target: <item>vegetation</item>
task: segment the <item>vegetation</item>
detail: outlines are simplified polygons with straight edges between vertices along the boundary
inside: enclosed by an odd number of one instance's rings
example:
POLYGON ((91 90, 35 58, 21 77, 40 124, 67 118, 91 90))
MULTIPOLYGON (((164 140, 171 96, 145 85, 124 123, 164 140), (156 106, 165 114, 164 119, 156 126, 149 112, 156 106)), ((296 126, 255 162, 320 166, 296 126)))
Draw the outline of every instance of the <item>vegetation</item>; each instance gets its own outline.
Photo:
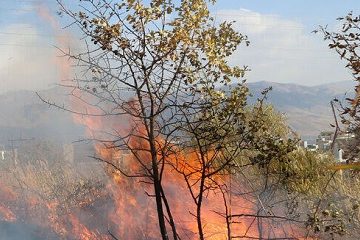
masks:
MULTIPOLYGON (((95 167, 87 167, 87 176, 82 175, 80 168, 67 159, 62 148, 52 142, 36 141, 32 140, 31 142, 24 142, 19 147, 19 152, 16 148, 11 152, 6 154, 5 161, 0 162, 1 173, 0 182, 0 224, 2 219, 9 222, 25 223, 24 227, 36 226, 37 231, 32 231, 33 237, 25 236, 33 239, 82 239, 85 233, 77 231, 76 220, 84 213, 84 209, 88 208, 101 199, 108 198, 109 194, 105 190, 104 173, 95 167)), ((100 239, 101 234, 95 233, 92 236, 100 239)), ((88 221, 94 221, 91 216, 87 216, 88 221)), ((15 231, 21 231, 21 228, 15 231)))
MULTIPOLYGON (((87 126, 88 136, 93 141, 96 152, 94 158, 102 163, 106 172, 89 171, 85 177, 63 154, 63 150, 48 142, 35 142, 22 146, 19 155, 12 154, 13 161, 1 163, 1 169, 7 169, 0 184, 0 214, 7 222, 15 219, 10 202, 20 195, 26 213, 22 218, 37 222, 47 221, 50 228, 62 238, 91 239, 248 239, 353 238, 360 235, 359 214, 359 178, 357 171, 343 172, 341 167, 335 165, 335 159, 328 153, 308 151, 298 146, 299 140, 287 125, 285 117, 265 102, 269 89, 265 89, 254 104, 249 104, 249 90, 244 79, 248 67, 231 66, 227 60, 241 44, 249 45, 247 37, 235 31, 231 22, 217 22, 211 16, 208 6, 215 0, 151 0, 147 1, 135 0, 112 1, 108 0, 79 0, 80 11, 67 8, 60 0, 61 15, 68 17, 85 40, 85 52, 62 51, 83 72, 62 86, 70 89, 70 107, 44 100, 51 105, 71 112, 77 121, 87 126), (115 208, 104 208, 107 229, 95 227, 90 230, 79 222, 78 206, 92 206, 95 202, 107 206, 108 202, 98 200, 110 197, 115 208), (16 190, 3 197, 8 185, 16 190), (3 207, 2 202, 10 203, 3 207)), ((335 49, 348 63, 347 67, 352 70, 355 81, 360 82, 358 49, 360 37, 359 18, 351 14, 338 20, 345 21, 341 33, 332 33, 321 27, 326 40, 330 40, 330 48, 335 49)), ((358 83, 355 97, 348 99, 350 106, 338 105, 342 110, 342 121, 350 125, 350 130, 358 134, 359 130, 358 108, 360 101, 358 83)), ((355 157, 359 152, 354 148, 355 157)))
MULTIPOLYGON (((286 125, 284 118, 264 102, 269 89, 265 89, 260 99, 253 105, 248 104, 249 93, 243 78, 247 69, 229 65, 227 60, 241 43, 250 44, 245 36, 236 32, 229 22, 218 23, 210 15, 208 5, 215 1, 195 0, 174 1, 152 0, 147 2, 130 0, 117 2, 102 0, 80 1, 81 11, 73 11, 59 2, 63 14, 69 17, 82 33, 87 45, 86 51, 81 53, 64 52, 84 73, 65 86, 70 88, 76 103, 72 108, 59 107, 81 116, 92 130, 92 137, 97 143, 98 154, 95 158, 105 163, 110 174, 119 183, 119 179, 130 178, 133 184, 138 184, 149 197, 155 199, 156 218, 159 233, 151 234, 151 238, 180 239, 189 234, 178 226, 182 221, 195 221, 196 227, 188 227, 191 238, 210 239, 213 235, 222 239, 245 238, 290 238, 328 235, 332 237, 345 235, 349 226, 355 233, 358 228, 356 217, 358 207, 349 191, 349 176, 344 176, 333 168, 334 160, 326 154, 308 152, 297 147, 298 140, 286 125), (183 196, 181 200, 172 195, 174 181, 183 196), (179 201, 183 201, 187 213, 178 214, 179 201), (130 154, 121 163, 114 156, 125 153, 130 154), (244 206, 248 201, 253 202, 249 213, 244 206), (219 233, 215 226, 225 226, 219 233), (125 127, 120 122, 128 122, 125 127), (92 124, 95 118, 98 124, 92 124), (153 186, 149 193, 149 185, 153 186)), ((332 35, 322 28, 327 38, 334 40, 331 46, 350 62, 349 67, 357 74, 356 46, 335 42, 345 40, 338 35, 332 35), (347 57, 348 50, 353 56, 347 57)), ((358 101, 351 98, 354 108, 347 110, 353 117, 358 101)), ((344 33, 355 27, 349 24, 343 28, 344 33)), ((356 39, 359 35, 349 32, 347 37, 356 39)), ((116 234, 110 234, 116 239, 116 234)))
MULTIPOLYGON (((75 61, 85 71, 82 78, 77 78, 68 87, 74 88, 75 97, 92 106, 87 112, 71 111, 89 117, 102 117, 118 121, 122 119, 130 119, 130 131, 116 130, 94 137, 106 147, 119 151, 129 151, 134 158, 137 168, 133 169, 118 165, 110 156, 98 158, 113 167, 125 177, 138 178, 140 182, 152 183, 156 205, 159 230, 162 239, 179 239, 183 233, 177 229, 176 219, 180 218, 173 213, 172 206, 177 204, 174 199, 169 199, 168 193, 171 189, 166 187, 171 179, 179 173, 183 183, 196 208, 189 207, 190 214, 196 218, 197 231, 193 233, 201 240, 214 233, 207 229, 203 215, 215 210, 209 207, 209 203, 217 201, 218 195, 222 195, 222 207, 216 211, 226 222, 226 238, 230 239, 237 236, 249 237, 247 232, 232 232, 232 218, 242 216, 244 212, 229 211, 232 190, 228 185, 229 181, 241 182, 240 175, 247 167, 266 176, 260 191, 269 191, 267 182, 270 177, 283 172, 283 162, 288 160, 287 155, 295 149, 296 139, 290 139, 283 123, 273 124, 281 118, 263 103, 268 90, 264 90, 262 98, 253 106, 247 106, 248 90, 242 79, 247 68, 233 67, 227 63, 227 59, 236 49, 241 42, 248 44, 246 37, 233 30, 231 22, 216 23, 210 15, 206 1, 151 1, 147 3, 140 1, 125 1, 117 3, 100 0, 98 1, 85 1, 81 7, 86 11, 74 12, 62 5, 62 12, 69 16, 82 31, 85 39, 90 39, 93 45, 89 45, 85 53, 64 53, 75 61), (268 171, 277 164, 281 165, 280 170, 268 171), (129 97, 122 96, 125 91, 129 97)), ((284 216, 272 215, 269 211, 259 211, 249 216, 258 219, 280 219, 293 220, 284 216)), ((259 229, 257 234, 260 239, 263 231, 259 229)), ((272 237, 276 237, 277 233, 267 233, 272 237)), ((256 189, 252 197, 258 194, 260 190, 256 189)), ((280 186, 278 182, 274 181, 273 185, 280 186)))
MULTIPOLYGON (((348 161, 357 161, 359 158, 359 148, 357 147, 359 142, 359 136, 360 120, 359 116, 360 96, 360 58, 359 54, 360 40, 360 16, 356 16, 351 11, 347 16, 336 19, 341 23, 341 30, 333 32, 329 31, 326 27, 320 27, 320 31, 323 33, 325 41, 329 41, 328 48, 335 50, 343 61, 344 60, 346 64, 346 68, 350 70, 355 84, 354 92, 352 97, 346 97, 347 102, 343 103, 334 98, 334 102, 337 107, 340 114, 341 123, 345 124, 345 130, 342 132, 350 132, 356 135, 355 139, 348 144, 347 149, 349 154, 348 161)), ((337 121, 335 118, 337 130, 341 130, 337 121)))

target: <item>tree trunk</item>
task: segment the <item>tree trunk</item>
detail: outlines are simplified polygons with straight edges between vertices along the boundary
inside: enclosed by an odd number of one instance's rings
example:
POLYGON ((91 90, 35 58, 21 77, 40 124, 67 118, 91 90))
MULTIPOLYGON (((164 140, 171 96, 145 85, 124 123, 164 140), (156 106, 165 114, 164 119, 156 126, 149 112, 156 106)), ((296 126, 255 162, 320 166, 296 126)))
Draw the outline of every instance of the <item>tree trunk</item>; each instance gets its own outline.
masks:
POLYGON ((178 240, 178 238, 175 222, 171 212, 170 207, 164 192, 164 190, 162 187, 162 196, 164 203, 165 207, 167 211, 168 216, 170 225, 172 229, 173 234, 173 238, 174 240, 178 240))
POLYGON ((203 169, 200 185, 200 187, 199 196, 197 204, 197 212, 196 216, 197 218, 197 222, 199 234, 199 238, 200 240, 204 240, 204 235, 202 225, 201 214, 201 210, 203 197, 203 193, 205 181, 204 176, 205 174, 203 169))
POLYGON ((169 240, 166 228, 164 213, 162 203, 162 188, 160 180, 159 171, 157 161, 157 155, 155 145, 155 141, 152 129, 150 129, 149 138, 150 147, 152 160, 152 166, 154 186, 155 197, 158 216, 159 226, 161 234, 163 240, 169 240))

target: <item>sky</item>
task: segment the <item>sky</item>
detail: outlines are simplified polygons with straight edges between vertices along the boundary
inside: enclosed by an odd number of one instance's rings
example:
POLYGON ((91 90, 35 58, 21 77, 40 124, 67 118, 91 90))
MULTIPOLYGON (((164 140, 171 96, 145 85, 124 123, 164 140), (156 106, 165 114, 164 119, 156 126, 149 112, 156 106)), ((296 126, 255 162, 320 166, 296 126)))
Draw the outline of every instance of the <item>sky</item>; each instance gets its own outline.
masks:
MULTIPOLYGON (((356 0, 340 1, 336 0, 218 0, 216 4, 210 8, 217 21, 235 21, 234 28, 249 37, 250 47, 241 46, 229 60, 232 65, 247 65, 252 70, 245 75, 249 82, 262 81, 268 81, 282 83, 292 83, 310 86, 340 81, 351 80, 351 75, 344 69, 344 64, 335 53, 329 50, 321 35, 312 33, 320 25, 327 25, 335 30, 338 25, 335 18, 346 15, 350 10, 360 15, 360 1, 356 0)), ((61 75, 61 71, 58 67, 58 59, 61 55, 55 47, 62 38, 66 38, 69 31, 51 23, 50 19, 39 14, 39 4, 50 9, 49 13, 61 21, 56 14, 57 8, 55 0, 2 0, 0 10, 0 93, 21 89, 34 90, 47 88, 55 85, 61 75)), ((64 0, 68 4, 76 4, 77 0, 64 0)))

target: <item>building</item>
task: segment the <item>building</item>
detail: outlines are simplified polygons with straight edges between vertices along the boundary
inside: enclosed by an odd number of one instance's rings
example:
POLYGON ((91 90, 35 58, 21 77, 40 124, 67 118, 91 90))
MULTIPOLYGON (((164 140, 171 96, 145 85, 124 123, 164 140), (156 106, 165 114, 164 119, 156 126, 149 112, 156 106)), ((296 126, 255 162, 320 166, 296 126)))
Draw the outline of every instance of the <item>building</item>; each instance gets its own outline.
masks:
POLYGON ((327 151, 331 150, 332 145, 334 137, 334 133, 329 131, 325 131, 327 132, 321 132, 317 138, 316 141, 316 145, 317 145, 319 150, 323 151, 327 151))
POLYGON ((346 161, 349 157, 349 153, 346 152, 346 149, 348 149, 352 141, 355 137, 355 134, 349 133, 344 133, 338 135, 334 143, 333 149, 333 153, 336 159, 340 162, 346 162, 346 161))
POLYGON ((302 141, 300 145, 302 147, 308 150, 309 151, 316 151, 327 152, 331 151, 334 157, 340 162, 345 162, 348 158, 348 154, 346 153, 346 149, 347 149, 351 140, 355 138, 355 135, 351 133, 347 132, 343 133, 337 135, 335 141, 334 138, 334 132, 326 131, 320 133, 316 139, 314 144, 310 144, 306 141, 302 141))

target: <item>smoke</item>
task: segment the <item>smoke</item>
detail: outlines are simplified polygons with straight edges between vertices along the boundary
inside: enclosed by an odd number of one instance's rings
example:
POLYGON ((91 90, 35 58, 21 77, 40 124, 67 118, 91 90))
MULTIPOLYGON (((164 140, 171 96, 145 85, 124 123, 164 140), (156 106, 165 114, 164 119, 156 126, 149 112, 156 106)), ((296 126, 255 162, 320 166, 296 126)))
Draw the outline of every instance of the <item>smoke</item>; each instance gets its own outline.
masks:
POLYGON ((61 31, 61 27, 58 21, 54 17, 47 6, 43 4, 37 4, 36 7, 38 15, 46 22, 51 26, 59 50, 58 52, 62 55, 55 56, 55 64, 59 71, 59 76, 58 83, 65 81, 70 80, 71 74, 71 63, 68 58, 64 57, 64 53, 60 53, 62 51, 66 52, 66 49, 71 49, 70 43, 75 41, 72 37, 69 32, 65 31, 61 31))
POLYGON ((54 76, 56 76, 58 71, 52 63, 55 53, 55 49, 49 46, 49 38, 41 35, 35 26, 30 24, 11 24, 2 29, 6 34, 0 34, 0 52, 0 93, 22 89, 29 90, 45 89, 51 87, 55 81, 54 76))
POLYGON ((70 34, 61 28, 61 26, 54 15, 45 4, 35 3, 31 11, 27 17, 35 19, 33 15, 33 9, 40 20, 42 20, 40 24, 36 23, 32 20, 25 23, 15 23, 9 24, 2 28, 2 32, 0 35, 0 49, 1 53, 0 58, 0 93, 19 90, 37 90, 48 89, 63 81, 68 80, 71 76, 71 70, 70 63, 67 58, 61 56, 63 55, 59 49, 66 51, 71 48, 74 42, 70 34), (51 29, 50 33, 47 29, 49 25, 51 29))
POLYGON ((58 239, 60 238, 53 233, 48 230, 41 229, 37 227, 25 224, 16 223, 0 222, 0 230, 1 236, 0 234, 1 239, 12 240, 33 240, 42 239, 46 237, 45 239, 58 239), (44 232, 46 231, 47 233, 44 232))

